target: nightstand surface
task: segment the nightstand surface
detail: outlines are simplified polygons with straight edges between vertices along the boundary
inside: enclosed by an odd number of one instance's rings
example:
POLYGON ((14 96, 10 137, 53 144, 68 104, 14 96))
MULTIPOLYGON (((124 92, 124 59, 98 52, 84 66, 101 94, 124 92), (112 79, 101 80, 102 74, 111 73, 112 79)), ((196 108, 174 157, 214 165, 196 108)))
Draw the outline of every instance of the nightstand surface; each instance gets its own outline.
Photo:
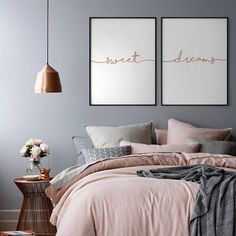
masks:
POLYGON ((46 236, 47 235, 55 235, 56 229, 49 221, 51 213, 53 208, 50 200, 45 194, 45 190, 49 185, 50 180, 45 180, 29 181, 22 178, 18 178, 14 180, 14 181, 22 193, 24 197, 19 218, 17 226, 17 230, 26 230, 30 229, 34 231, 38 235, 46 236))

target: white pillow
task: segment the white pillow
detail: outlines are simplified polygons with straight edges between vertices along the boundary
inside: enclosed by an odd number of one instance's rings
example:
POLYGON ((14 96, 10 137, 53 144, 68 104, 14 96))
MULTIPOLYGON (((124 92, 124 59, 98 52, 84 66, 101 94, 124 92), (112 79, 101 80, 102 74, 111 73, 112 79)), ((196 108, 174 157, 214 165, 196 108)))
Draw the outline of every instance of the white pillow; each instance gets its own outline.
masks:
POLYGON ((152 122, 145 122, 147 123, 133 124, 134 125, 120 126, 115 127, 107 126, 86 126, 86 130, 93 143, 96 148, 109 147, 118 147, 121 140, 125 140, 133 142, 138 142, 147 144, 151 144, 152 128, 152 122))

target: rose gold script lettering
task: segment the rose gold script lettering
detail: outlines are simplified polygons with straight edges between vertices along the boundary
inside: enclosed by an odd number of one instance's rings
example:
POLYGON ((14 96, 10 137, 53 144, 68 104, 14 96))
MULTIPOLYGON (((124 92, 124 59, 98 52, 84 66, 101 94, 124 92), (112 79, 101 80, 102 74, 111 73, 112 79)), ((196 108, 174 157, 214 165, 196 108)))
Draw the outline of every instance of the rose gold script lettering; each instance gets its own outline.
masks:
POLYGON ((220 61, 228 61, 225 59, 218 58, 212 57, 214 56, 207 58, 197 56, 199 57, 190 56, 192 57, 183 57, 183 52, 181 49, 177 57, 173 59, 169 60, 163 60, 163 62, 167 62, 178 63, 176 64, 181 63, 188 63, 186 64, 193 63, 201 62, 206 63, 215 64, 215 62, 220 61))
POLYGON ((155 62, 155 60, 153 59, 146 59, 140 60, 140 55, 135 51, 131 57, 126 58, 124 57, 120 58, 116 58, 106 57, 107 58, 103 61, 91 60, 91 62, 95 63, 108 64, 112 64, 114 65, 120 63, 120 64, 123 63, 127 63, 131 64, 134 63, 151 62, 155 62))

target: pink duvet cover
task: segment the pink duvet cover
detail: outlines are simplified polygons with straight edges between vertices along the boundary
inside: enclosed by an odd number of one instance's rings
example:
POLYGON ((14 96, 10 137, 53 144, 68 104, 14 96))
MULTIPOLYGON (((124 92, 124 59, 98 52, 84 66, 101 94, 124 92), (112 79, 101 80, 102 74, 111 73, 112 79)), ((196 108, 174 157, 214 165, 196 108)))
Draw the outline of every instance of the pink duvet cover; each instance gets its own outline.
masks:
MULTIPOLYGON (((186 154, 155 154, 151 157, 150 155, 140 155, 105 161, 94 165, 88 168, 95 169, 97 168, 99 171, 88 174, 74 183, 66 189, 53 211, 51 218, 51 222, 57 226, 57 236, 153 236, 185 236, 189 235, 189 220, 194 206, 194 202, 199 186, 195 183, 178 180, 169 180, 137 177, 136 171, 142 169, 150 169, 176 165, 187 165, 204 163, 213 165, 231 170, 236 170, 236 158, 231 156, 199 154, 198 155, 186 154), (163 160, 163 156, 167 159, 166 163, 150 165, 150 158, 163 160), (132 164, 134 158, 140 158, 141 165, 138 165, 139 160, 132 164), (115 168, 106 168, 114 163, 115 168), (147 165, 142 161, 147 159, 147 165), (120 168, 118 162, 122 163, 120 168), (175 162, 170 162, 171 158, 175 162), (100 164, 103 168, 98 167, 100 164)), ((49 188, 48 195, 52 189, 49 188)))

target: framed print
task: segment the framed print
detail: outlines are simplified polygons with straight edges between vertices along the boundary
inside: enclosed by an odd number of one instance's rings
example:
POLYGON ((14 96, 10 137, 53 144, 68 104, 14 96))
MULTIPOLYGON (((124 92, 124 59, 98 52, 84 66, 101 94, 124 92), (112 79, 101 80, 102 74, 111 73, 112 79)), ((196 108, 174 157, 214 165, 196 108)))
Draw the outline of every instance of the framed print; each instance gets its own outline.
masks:
POLYGON ((162 90, 161 101, 162 105, 228 105, 228 80, 227 76, 228 64, 228 47, 227 43, 228 17, 190 18, 164 17, 161 19, 162 27, 162 49, 161 56, 162 90))
POLYGON ((134 18, 112 17, 90 17, 90 47, 89 66, 90 96, 89 101, 90 105, 113 105, 111 106, 120 105, 125 106, 156 105, 156 18, 152 17, 138 17, 134 18))

